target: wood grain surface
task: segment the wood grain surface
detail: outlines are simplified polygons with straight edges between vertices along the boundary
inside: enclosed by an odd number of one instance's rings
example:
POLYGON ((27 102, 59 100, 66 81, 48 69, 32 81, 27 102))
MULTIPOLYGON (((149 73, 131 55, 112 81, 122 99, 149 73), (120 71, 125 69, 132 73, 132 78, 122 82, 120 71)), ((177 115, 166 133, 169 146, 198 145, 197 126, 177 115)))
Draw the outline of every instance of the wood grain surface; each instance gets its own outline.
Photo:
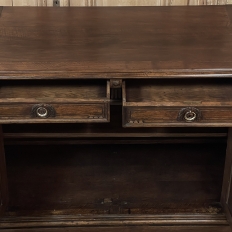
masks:
POLYGON ((232 29, 227 6, 219 6, 205 7, 199 6, 197 7, 140 7, 132 8, 128 7, 116 8, 29 8, 23 8, 9 7, 3 8, 0 27, 0 40, 2 47, 0 57, 0 79, 15 78, 108 78, 129 78, 182 77, 213 77, 217 76, 232 77, 232 41, 231 37, 232 29), (57 18, 65 19, 60 22, 57 18))
POLYGON ((33 83, 23 82, 2 82, 2 86, 0 88, 0 123, 7 123, 15 121, 22 122, 38 122, 42 123, 61 122, 63 121, 70 122, 74 120, 73 122, 107 122, 109 119, 109 87, 109 82, 103 81, 98 82, 94 81, 83 81, 79 82, 69 82, 60 81, 62 82, 47 81, 43 82, 39 81, 33 83), (34 109, 40 106, 45 107, 48 115, 44 118, 39 116, 34 109), (50 112, 54 112, 50 116, 50 112))

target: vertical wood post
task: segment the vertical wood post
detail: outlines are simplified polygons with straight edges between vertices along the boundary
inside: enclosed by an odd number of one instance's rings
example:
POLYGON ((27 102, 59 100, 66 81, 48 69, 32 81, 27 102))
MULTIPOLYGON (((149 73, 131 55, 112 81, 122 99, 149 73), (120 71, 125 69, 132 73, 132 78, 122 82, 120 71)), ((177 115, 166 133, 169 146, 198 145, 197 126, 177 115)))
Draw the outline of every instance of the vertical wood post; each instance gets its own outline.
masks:
POLYGON ((4 212, 8 204, 8 191, 7 176, 6 167, 5 156, 4 147, 3 136, 2 125, 0 125, 0 216, 4 212))

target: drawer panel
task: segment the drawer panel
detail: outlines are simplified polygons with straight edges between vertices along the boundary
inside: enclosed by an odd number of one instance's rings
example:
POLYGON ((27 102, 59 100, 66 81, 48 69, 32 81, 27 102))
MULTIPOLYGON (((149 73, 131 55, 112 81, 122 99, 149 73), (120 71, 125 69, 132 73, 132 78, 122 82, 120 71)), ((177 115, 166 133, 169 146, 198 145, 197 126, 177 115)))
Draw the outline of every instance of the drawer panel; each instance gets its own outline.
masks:
POLYGON ((64 82, 56 83, 50 82, 48 83, 40 82, 35 85, 35 82, 24 84, 12 82, 10 86, 8 81, 6 85, 1 86, 0 91, 0 123, 38 123, 75 122, 85 123, 86 122, 109 122, 109 116, 110 88, 108 82, 103 83, 104 82, 72 82, 72 84, 62 83, 64 82))
POLYGON ((123 83, 123 127, 141 127, 174 126, 188 126, 186 127, 197 126, 201 127, 214 126, 220 127, 228 126, 232 126, 232 84, 230 80, 219 80, 215 79, 211 80, 202 80, 199 82, 189 79, 191 80, 183 80, 179 83, 178 80, 159 80, 153 81, 147 80, 142 83, 129 81, 123 83))
POLYGON ((0 105, 0 115, 1 121, 13 122, 16 121, 33 122, 57 122, 62 121, 69 122, 98 122, 102 121, 103 122, 107 121, 108 104, 101 103, 91 104, 71 104, 65 103, 67 104, 54 104, 48 105, 53 107, 55 111, 55 115, 45 118, 37 116, 32 116, 32 109, 34 106, 34 104, 20 104, 4 105, 0 105))
POLYGON ((161 126, 159 125, 166 126, 200 126, 198 127, 205 126, 225 126, 232 125, 232 108, 228 107, 229 108, 198 108, 201 113, 201 118, 195 121, 191 122, 192 121, 187 121, 183 118, 179 118, 179 114, 183 108, 179 107, 126 107, 123 112, 124 114, 124 127, 144 127, 161 126))

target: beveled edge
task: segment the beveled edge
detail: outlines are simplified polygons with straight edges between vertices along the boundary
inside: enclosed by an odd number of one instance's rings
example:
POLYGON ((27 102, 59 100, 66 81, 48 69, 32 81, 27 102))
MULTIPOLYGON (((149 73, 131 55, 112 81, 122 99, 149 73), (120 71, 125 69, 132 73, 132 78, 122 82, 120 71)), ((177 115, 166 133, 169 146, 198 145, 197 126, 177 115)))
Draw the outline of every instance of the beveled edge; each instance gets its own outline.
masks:
POLYGON ((232 68, 230 69, 160 69, 141 71, 130 71, 132 72, 124 71, 117 71, 117 70, 109 72, 103 72, 99 71, 95 72, 94 71, 78 72, 74 70, 72 71, 45 71, 41 70, 35 71, 0 71, 0 80, 11 80, 40 79, 110 79, 108 78, 116 79, 120 78, 121 79, 139 79, 137 78, 143 79, 148 78, 146 79, 165 78, 232 78, 232 68))

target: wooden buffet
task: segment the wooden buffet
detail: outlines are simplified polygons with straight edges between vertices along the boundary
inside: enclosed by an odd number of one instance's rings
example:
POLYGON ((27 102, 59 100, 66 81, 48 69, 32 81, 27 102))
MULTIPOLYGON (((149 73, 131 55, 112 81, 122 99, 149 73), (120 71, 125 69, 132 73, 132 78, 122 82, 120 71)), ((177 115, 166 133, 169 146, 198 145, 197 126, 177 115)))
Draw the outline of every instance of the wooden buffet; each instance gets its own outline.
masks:
POLYGON ((97 232, 136 231, 227 232, 231 231, 232 195, 231 189, 232 143, 232 6, 187 7, 49 8, 0 7, 0 121, 2 125, 0 129, 0 231, 5 232, 40 231, 97 232))

